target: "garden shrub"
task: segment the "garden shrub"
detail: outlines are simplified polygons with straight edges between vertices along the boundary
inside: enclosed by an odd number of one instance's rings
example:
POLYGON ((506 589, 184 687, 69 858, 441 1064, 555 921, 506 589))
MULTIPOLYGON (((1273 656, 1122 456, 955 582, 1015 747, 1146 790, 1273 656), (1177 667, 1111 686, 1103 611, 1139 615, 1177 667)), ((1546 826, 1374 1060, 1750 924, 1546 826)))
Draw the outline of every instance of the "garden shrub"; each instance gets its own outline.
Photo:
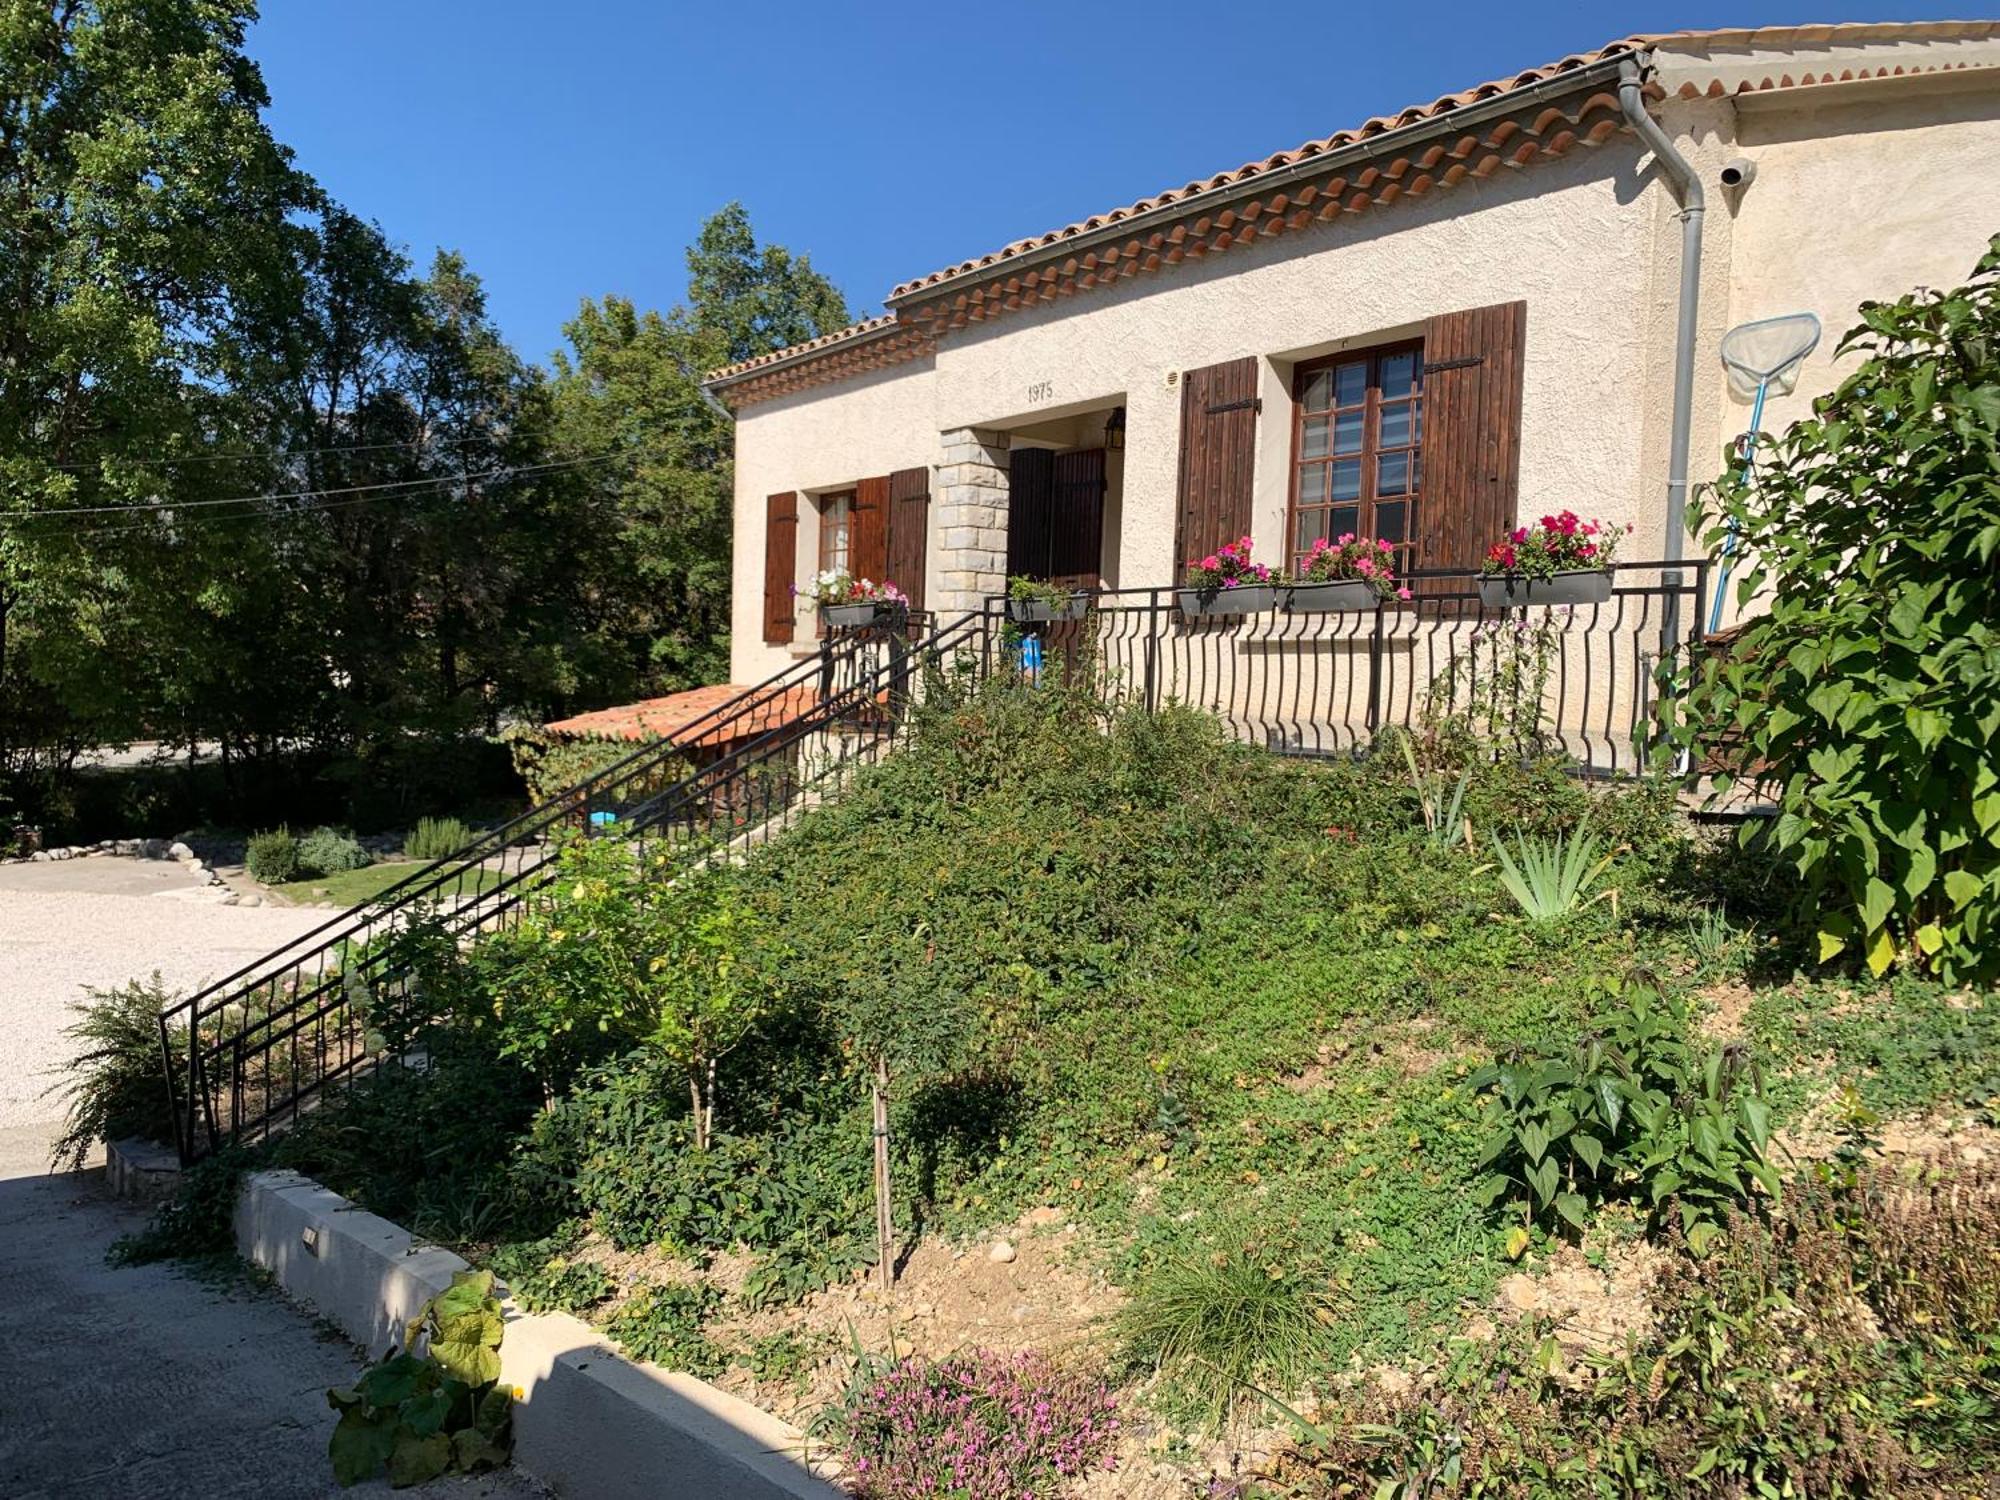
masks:
MULTIPOLYGON (((157 970, 148 981, 133 980, 111 989, 86 989, 88 999, 68 1007, 75 1019, 62 1034, 79 1047, 66 1066, 65 1077, 47 1092, 63 1096, 69 1104, 63 1131, 51 1148, 51 1165, 80 1170, 92 1146, 132 1137, 165 1144, 176 1140, 176 1123, 164 1071, 159 1014, 183 997, 167 989, 157 970)), ((184 1069, 184 1060, 176 1058, 177 1071, 184 1069)))
POLYGON ((1189 1248, 1136 1280, 1118 1326, 1123 1350, 1132 1364, 1165 1377, 1174 1404, 1205 1426, 1219 1427, 1260 1388, 1290 1392, 1304 1379, 1324 1345, 1335 1308, 1327 1281, 1310 1260, 1288 1247, 1252 1239, 1240 1227, 1231 1229, 1215 1244, 1189 1248))
POLYGON ((275 829, 253 834, 246 844, 246 867, 253 878, 266 885, 284 884, 297 879, 302 872, 299 841, 287 828, 281 826, 275 829))
POLYGON ((512 1439, 512 1393, 499 1385, 504 1324, 490 1271, 457 1272, 449 1288, 431 1299, 406 1329, 403 1346, 366 1370, 351 1387, 329 1390, 327 1403, 341 1415, 328 1444, 335 1479, 344 1489, 385 1472, 393 1488, 422 1484, 447 1473, 472 1473, 506 1464, 512 1439))
POLYGON ((1673 1254, 1654 1295, 1655 1325, 1632 1344, 1569 1367, 1545 1325, 1481 1344, 1459 1341, 1434 1380, 1396 1392, 1365 1384, 1336 1401, 1332 1417, 1308 1426, 1288 1472, 1294 1494, 1454 1497, 1661 1496, 1684 1500, 1746 1495, 1872 1496, 1986 1494, 2000 1455, 2000 1255, 2000 1182, 1987 1172, 1914 1187, 1885 1167, 1846 1190, 1807 1180, 1787 1187, 1785 1212, 1772 1220, 1733 1212, 1721 1249, 1705 1257, 1673 1254))
POLYGON ((107 1258, 113 1265, 140 1265, 166 1261, 229 1257, 235 1254, 234 1215, 244 1174, 252 1168, 256 1155, 242 1148, 229 1148, 199 1160, 180 1174, 172 1197, 158 1207, 143 1228, 114 1242, 107 1258))
POLYGON ((457 855, 474 841, 475 834, 467 824, 455 817, 426 818, 418 820, 405 837, 404 852, 410 859, 430 861, 443 860, 457 855))
POLYGON ((1993 485, 2000 454, 2000 236, 1965 286, 1867 305, 1838 352, 1866 356, 1860 367, 1783 435, 1765 439, 1747 476, 1738 466, 1707 492, 1703 513, 1712 550, 1733 532, 1747 561, 1740 599, 1770 591, 1770 611, 1749 621, 1727 650, 1708 651, 1682 669, 1684 747, 1724 749, 1730 771, 1778 792, 1779 817, 1743 830, 1797 870, 1799 910, 1816 918, 1821 960, 1858 953, 1876 976, 1897 961, 1959 983, 2000 974, 2000 593, 1992 584, 2000 534, 1993 485))
POLYGON ((325 876, 363 868, 372 863, 372 858, 353 836, 338 829, 323 826, 300 838, 298 842, 298 861, 300 874, 307 877, 325 876))
POLYGON ((1511 1236, 1511 1254, 1526 1251, 1528 1224, 1563 1222, 1580 1233, 1591 1208, 1615 1194, 1636 1193, 1656 1219, 1672 1206, 1677 1229, 1697 1252, 1709 1246, 1731 1208, 1749 1202, 1755 1184, 1776 1197, 1781 1182, 1768 1157, 1771 1117, 1756 1074, 1739 1048, 1690 1046, 1685 1008, 1646 979, 1623 983, 1622 1000, 1562 1058, 1521 1049, 1474 1074, 1468 1086, 1486 1094, 1483 1200, 1490 1203, 1508 1199, 1523 1221, 1511 1236))
POLYGON ((724 1369, 727 1361, 704 1327, 721 1308, 721 1292, 705 1282, 642 1286, 617 1309, 606 1328, 630 1357, 701 1378, 712 1378, 724 1369))
MULTIPOLYGON (((642 747, 626 741, 557 738, 536 725, 520 725, 504 731, 501 738, 508 748, 514 769, 535 805, 554 802, 581 783, 637 755, 642 747)), ((624 786, 628 798, 666 789, 687 774, 691 767, 678 756, 669 756, 647 773, 624 786)))
POLYGON ((1119 1423, 1115 1399, 1102 1380, 1081 1371, 1063 1370, 1038 1353, 1004 1354, 974 1349, 933 1362, 912 1358, 860 1370, 845 1402, 821 1424, 865 1500, 925 1500, 948 1496, 969 1500, 1038 1500, 1065 1492, 1073 1480, 1110 1466, 1119 1423))

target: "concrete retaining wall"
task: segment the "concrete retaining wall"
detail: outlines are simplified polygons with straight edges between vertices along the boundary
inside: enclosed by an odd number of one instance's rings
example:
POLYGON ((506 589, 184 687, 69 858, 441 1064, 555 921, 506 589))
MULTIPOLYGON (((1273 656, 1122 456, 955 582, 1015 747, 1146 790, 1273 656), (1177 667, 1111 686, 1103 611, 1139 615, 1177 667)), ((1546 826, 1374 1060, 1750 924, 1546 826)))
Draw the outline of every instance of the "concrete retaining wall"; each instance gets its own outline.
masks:
MULTIPOLYGON (((515 1462, 562 1494, 610 1500, 839 1500, 838 1492, 811 1472, 802 1456, 805 1441, 796 1428, 695 1378, 625 1359, 587 1324, 565 1315, 527 1315, 510 1302, 502 1351, 502 1382, 515 1388, 515 1462)), ((236 1208, 238 1251, 375 1355, 397 1344, 407 1323, 468 1264, 455 1253, 421 1244, 408 1232, 292 1171, 251 1175, 236 1208)))

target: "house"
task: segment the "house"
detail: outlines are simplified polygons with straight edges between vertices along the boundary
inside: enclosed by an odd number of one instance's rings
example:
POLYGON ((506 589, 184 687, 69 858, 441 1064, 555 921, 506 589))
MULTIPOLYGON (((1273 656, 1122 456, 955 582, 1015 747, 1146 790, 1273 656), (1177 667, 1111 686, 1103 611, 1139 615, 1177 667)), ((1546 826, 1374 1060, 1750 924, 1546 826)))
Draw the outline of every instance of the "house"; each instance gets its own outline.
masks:
MULTIPOLYGON (((892 580, 939 618, 978 607, 1018 573, 1122 592, 1171 584, 1185 559, 1247 532, 1272 566, 1298 558, 1316 537, 1350 531, 1391 542, 1406 569, 1467 571, 1516 519, 1568 508, 1631 528, 1622 556, 1668 565, 1701 552, 1672 517, 1748 424, 1748 401, 1724 379, 1717 343, 1731 325, 1793 311, 1817 313, 1830 335, 1765 411, 1766 429, 1784 426, 1843 374, 1834 348, 1862 301, 1962 279, 2000 218, 2000 22, 1808 25, 1638 36, 1461 91, 903 282, 880 315, 809 343, 712 372, 705 386, 736 418, 733 677, 749 683, 816 649, 815 620, 793 591, 824 566, 892 580)), ((1657 596, 1623 669, 1631 682, 1689 629, 1710 570, 1657 567, 1642 580, 1657 596)))

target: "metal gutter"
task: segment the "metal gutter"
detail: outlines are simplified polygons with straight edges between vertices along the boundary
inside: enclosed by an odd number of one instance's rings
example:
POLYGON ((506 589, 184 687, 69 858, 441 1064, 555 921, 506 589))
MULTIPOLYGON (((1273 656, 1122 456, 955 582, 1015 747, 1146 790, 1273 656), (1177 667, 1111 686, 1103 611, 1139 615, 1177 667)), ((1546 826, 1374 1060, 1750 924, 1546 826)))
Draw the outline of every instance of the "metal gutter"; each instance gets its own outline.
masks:
MULTIPOLYGON (((1642 59, 1629 56, 1619 59, 1619 98, 1624 117, 1655 155, 1681 207, 1682 234, 1671 431, 1668 467, 1666 525, 1663 550, 1668 561, 1679 561, 1684 553, 1685 519, 1705 196, 1699 176, 1644 107, 1642 86, 1651 69, 1651 53, 1642 59)), ((1662 638, 1664 642, 1678 643, 1677 597, 1668 594, 1662 638)), ((1678 584, 1680 577, 1677 569, 1663 576, 1663 583, 1678 584)))
POLYGON ((884 306, 892 311, 993 280, 1139 232, 1193 211, 1267 193, 1274 187, 1378 156, 1383 153, 1532 105, 1536 102, 1618 79, 1630 55, 1622 54, 1585 64, 1567 72, 1286 164, 1241 180, 1184 196, 1049 244, 1025 250, 989 266, 950 275, 946 279, 885 298, 884 306))

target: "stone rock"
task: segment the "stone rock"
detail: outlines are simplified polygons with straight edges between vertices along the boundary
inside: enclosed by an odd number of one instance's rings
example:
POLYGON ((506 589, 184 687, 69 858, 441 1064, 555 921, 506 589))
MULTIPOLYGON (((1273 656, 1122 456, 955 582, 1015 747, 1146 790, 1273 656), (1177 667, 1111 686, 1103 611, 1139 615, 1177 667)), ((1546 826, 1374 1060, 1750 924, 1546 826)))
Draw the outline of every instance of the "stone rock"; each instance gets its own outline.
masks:
POLYGON ((1018 1252, 1012 1243, 1004 1239, 993 1241, 988 1252, 988 1259, 994 1263, 1005 1264, 1015 1262, 1018 1252))
POLYGON ((178 861, 191 861, 197 858, 194 851, 184 842, 176 841, 168 846, 167 857, 178 861))
POLYGON ((1029 1211, 1023 1216, 1022 1223, 1028 1227, 1038 1229, 1049 1227, 1062 1223, 1066 1217, 1066 1211, 1059 1206, 1039 1206, 1029 1211))
POLYGON ((1534 1311, 1540 1303, 1539 1289, 1535 1279, 1523 1273, 1515 1273, 1503 1279, 1498 1288, 1503 1304, 1517 1313, 1525 1314, 1534 1311))
POLYGON ((137 852, 140 857, 152 860, 162 859, 168 857, 168 841, 156 838, 140 839, 137 852))
POLYGON ((52 859, 52 854, 46 850, 36 850, 30 854, 29 859, 33 862, 47 862, 52 859))
POLYGON ((246 896, 240 897, 238 904, 253 907, 257 907, 263 905, 263 899, 260 895, 253 894, 246 896))

